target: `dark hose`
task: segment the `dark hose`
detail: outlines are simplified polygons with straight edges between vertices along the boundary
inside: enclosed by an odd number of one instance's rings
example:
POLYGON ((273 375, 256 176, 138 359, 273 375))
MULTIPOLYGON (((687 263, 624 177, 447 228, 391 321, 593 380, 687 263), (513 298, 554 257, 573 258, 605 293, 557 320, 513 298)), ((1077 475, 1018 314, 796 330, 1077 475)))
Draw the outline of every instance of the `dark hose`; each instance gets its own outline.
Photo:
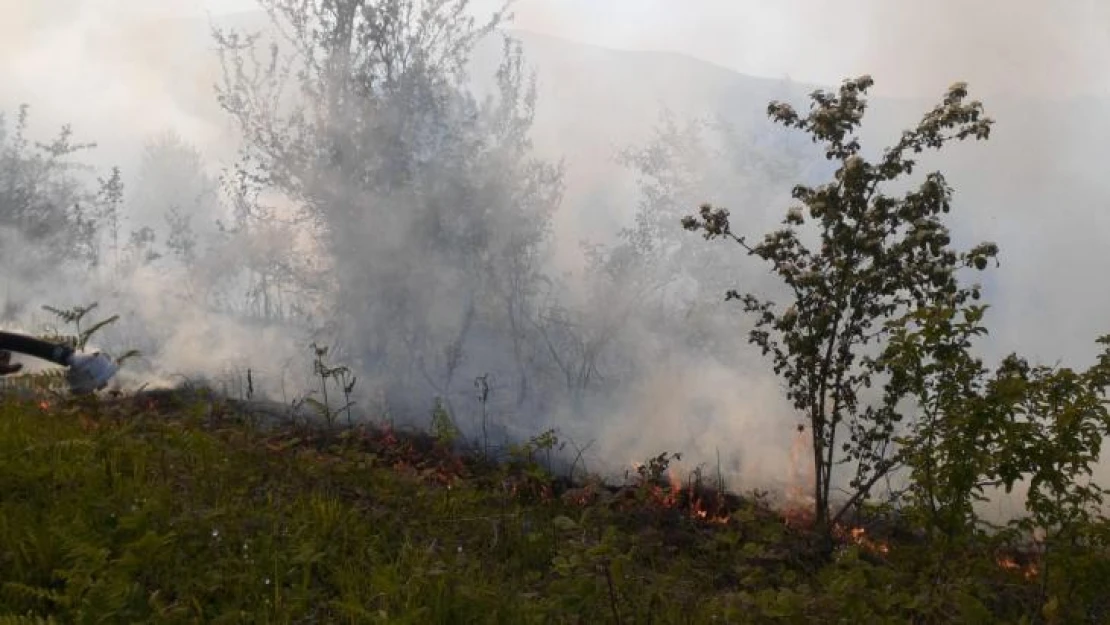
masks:
POLYGON ((41 359, 63 366, 69 366, 71 356, 76 352, 71 347, 24 335, 0 331, 0 351, 11 351, 41 359))

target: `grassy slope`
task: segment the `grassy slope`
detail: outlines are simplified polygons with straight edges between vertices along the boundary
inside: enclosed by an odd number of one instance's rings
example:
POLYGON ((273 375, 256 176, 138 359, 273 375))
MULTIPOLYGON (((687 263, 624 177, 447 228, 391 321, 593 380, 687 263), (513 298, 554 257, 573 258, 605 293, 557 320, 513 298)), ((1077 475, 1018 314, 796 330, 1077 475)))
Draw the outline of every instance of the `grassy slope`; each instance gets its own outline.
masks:
POLYGON ((259 431, 237 417, 228 403, 161 395, 81 403, 6 399, 0 406, 0 615, 56 619, 60 622, 124 622, 588 623, 906 622, 910 612, 966 621, 989 612, 1016 617, 1038 584, 974 554, 950 563, 978 582, 941 594, 921 582, 922 548, 890 541, 887 553, 847 540, 830 564, 813 557, 805 536, 755 500, 730 499, 716 522, 699 519, 697 501, 649 483, 617 490, 596 485, 565 490, 519 452, 517 462, 497 467, 453 455, 431 438, 379 430, 354 430, 325 439, 302 430, 259 431))

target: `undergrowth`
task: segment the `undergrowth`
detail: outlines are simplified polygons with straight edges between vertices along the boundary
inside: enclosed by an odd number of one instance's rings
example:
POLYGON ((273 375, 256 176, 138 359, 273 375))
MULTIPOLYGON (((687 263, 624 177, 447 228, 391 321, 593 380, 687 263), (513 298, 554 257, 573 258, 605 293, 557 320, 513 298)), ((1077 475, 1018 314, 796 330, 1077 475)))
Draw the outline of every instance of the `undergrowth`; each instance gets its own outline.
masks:
MULTIPOLYGON (((1027 556, 1012 551, 1001 561, 1002 544, 983 541, 947 551, 943 562, 917 538, 872 518, 846 530, 831 561, 819 555, 806 531, 787 522, 758 495, 740 497, 666 479, 666 453, 654 459, 625 487, 607 486, 596 480, 573 485, 552 477, 540 464, 542 454, 523 448, 505 464, 456 454, 436 436, 367 427, 336 431, 293 427, 262 430, 240 413, 237 403, 210 396, 161 391, 111 399, 40 400, 10 397, 0 404, 0 622, 413 623, 795 623, 1018 622, 1060 607, 1037 604, 1044 585, 1027 556)), ((1093 580, 1110 578, 1106 557, 1076 561, 1093 580)), ((1088 601, 1089 618, 1098 618, 1096 601, 1088 601)))

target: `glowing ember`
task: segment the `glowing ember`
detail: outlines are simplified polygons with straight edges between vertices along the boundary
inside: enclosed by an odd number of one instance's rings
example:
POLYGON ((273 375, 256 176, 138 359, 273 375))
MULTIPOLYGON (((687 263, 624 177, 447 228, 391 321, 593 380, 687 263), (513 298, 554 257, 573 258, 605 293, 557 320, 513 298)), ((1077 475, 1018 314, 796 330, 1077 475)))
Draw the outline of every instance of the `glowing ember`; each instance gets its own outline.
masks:
POLYGON ((1025 565, 1021 565, 1011 557, 1007 556, 999 556, 996 561, 999 567, 1006 570, 1021 574, 1027 581, 1036 578, 1039 573, 1039 569, 1035 563, 1029 563, 1025 565))
MULTIPOLYGON (((884 541, 871 539, 867 536, 866 529, 861 527, 852 527, 847 532, 847 539, 851 542, 871 552, 885 554, 889 554, 889 545, 884 541)), ((842 528, 838 528, 840 534, 844 533, 842 528)))
POLYGON ((44 400, 39 402, 38 406, 41 410, 45 411, 49 410, 50 406, 49 402, 48 402, 44 400))
POLYGON ((698 498, 693 500, 692 509, 692 516, 696 519, 716 524, 727 524, 730 520, 731 516, 726 512, 722 510, 718 510, 715 514, 711 514, 703 499, 698 498))
MULTIPOLYGON (((680 510, 694 520, 717 524, 728 524, 732 516, 722 505, 719 495, 705 497, 696 486, 683 484, 678 470, 673 467, 660 479, 665 484, 660 484, 642 481, 637 488, 643 488, 651 505, 659 508, 680 510)), ((632 461, 631 466, 638 473, 642 474, 641 468, 645 465, 632 461)), ((586 499, 575 493, 568 500, 586 502, 586 499)))

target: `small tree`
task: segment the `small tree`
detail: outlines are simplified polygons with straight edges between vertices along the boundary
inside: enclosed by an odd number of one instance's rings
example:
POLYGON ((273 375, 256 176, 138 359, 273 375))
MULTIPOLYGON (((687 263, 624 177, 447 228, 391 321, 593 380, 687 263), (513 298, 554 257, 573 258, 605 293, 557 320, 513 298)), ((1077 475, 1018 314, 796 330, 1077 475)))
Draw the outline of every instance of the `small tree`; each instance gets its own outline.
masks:
POLYGON ((94 143, 77 143, 70 125, 64 125, 51 141, 44 143, 33 141, 28 137, 29 123, 29 106, 23 105, 12 120, 0 111, 0 228, 15 233, 23 243, 13 255, 11 246, 0 255, 7 274, 22 274, 26 277, 36 277, 54 269, 61 263, 77 260, 95 264, 98 253, 97 244, 98 220, 89 205, 96 204, 96 197, 82 178, 89 168, 78 160, 80 154, 96 147, 94 143))
POLYGON ((909 511, 927 530, 931 538, 941 537, 950 545, 975 523, 974 503, 985 500, 984 489, 994 484, 998 462, 987 450, 1002 453, 998 446, 1002 431, 1006 429, 1006 407, 1017 400, 1012 388, 998 382, 999 378, 988 380, 988 369, 969 352, 973 338, 987 334, 981 323, 986 306, 969 306, 960 310, 950 307, 920 309, 891 324, 883 360, 892 374, 887 387, 887 402, 892 405, 906 397, 914 402, 916 414, 901 441, 901 459, 909 471, 909 482, 903 495, 909 511))
POLYGON ((119 167, 113 167, 108 178, 98 178, 99 188, 95 199, 96 209, 96 220, 101 226, 107 239, 106 243, 110 252, 114 271, 118 271, 120 262, 120 233, 124 195, 124 185, 121 171, 119 167))
POLYGON ((1105 490, 1093 480, 1093 467, 1099 460, 1104 439, 1110 435, 1110 411, 1106 392, 1110 385, 1110 336, 1102 336, 1097 341, 1101 350, 1095 363, 1084 371, 1065 367, 1035 366, 1015 355, 1007 357, 997 371, 996 393, 1011 401, 995 402, 1003 408, 1006 427, 992 448, 980 452, 995 452, 995 473, 1000 484, 1010 489, 1017 480, 1026 477, 1029 482, 1025 506, 1029 516, 1015 523, 1019 528, 1044 531, 1046 541, 1062 538, 1089 524, 1099 516, 1105 490))
MULTIPOLYGON (((335 343, 352 353, 352 367, 389 385, 391 397, 407 400, 435 392, 450 411, 459 378, 480 371, 466 353, 479 341, 502 371, 516 369, 518 405, 529 397, 528 370, 542 353, 531 323, 537 316, 552 215, 562 196, 562 167, 535 159, 529 137, 537 94, 519 46, 507 42, 490 97, 478 100, 465 73, 475 47, 508 19, 507 7, 495 8, 486 21, 475 21, 470 0, 258 0, 271 20, 270 38, 217 30, 214 34, 225 74, 218 89, 219 103, 244 133, 245 146, 238 170, 249 185, 287 202, 305 222, 304 236, 318 253, 320 270, 306 274, 319 282, 298 281, 335 323, 335 343), (268 55, 262 45, 273 38, 268 55)), ((268 278, 276 272, 268 267, 257 273, 264 278, 260 291, 269 294, 268 278)), ((246 224, 267 221, 255 215, 246 224)))
POLYGON ((757 318, 748 340, 773 358, 775 372, 786 380, 788 398, 807 418, 811 436, 814 470, 814 516, 818 530, 826 536, 845 511, 868 495, 875 484, 899 465, 893 442, 901 416, 892 397, 869 405, 861 395, 882 377, 886 366, 875 355, 893 330, 887 324, 917 310, 941 306, 959 306, 979 297, 980 287, 961 288, 956 273, 962 266, 982 270, 997 253, 996 245, 985 243, 963 253, 952 250, 950 236, 940 217, 949 211, 952 191, 939 171, 927 175, 921 185, 899 197, 885 194, 882 187, 914 172, 914 155, 958 139, 987 139, 992 124, 977 101, 968 102, 964 83, 953 84, 940 104, 873 163, 863 157, 856 133, 867 107, 866 92, 874 82, 867 76, 845 81, 837 93, 814 91, 809 115, 801 116, 788 104, 771 102, 767 112, 775 122, 804 131, 824 147, 826 159, 839 162, 833 181, 816 187, 797 185, 791 194, 802 205, 789 208, 782 229, 768 234, 758 245, 733 232, 729 211, 704 204, 699 215, 683 218, 685 229, 703 232, 706 239, 729 238, 766 262, 793 293, 793 302, 783 308, 752 295, 729 291, 726 299, 738 299, 757 318), (835 465, 852 463, 847 500, 834 512, 830 500, 835 465), (819 247, 807 246, 799 229, 808 222, 813 223, 819 247))

